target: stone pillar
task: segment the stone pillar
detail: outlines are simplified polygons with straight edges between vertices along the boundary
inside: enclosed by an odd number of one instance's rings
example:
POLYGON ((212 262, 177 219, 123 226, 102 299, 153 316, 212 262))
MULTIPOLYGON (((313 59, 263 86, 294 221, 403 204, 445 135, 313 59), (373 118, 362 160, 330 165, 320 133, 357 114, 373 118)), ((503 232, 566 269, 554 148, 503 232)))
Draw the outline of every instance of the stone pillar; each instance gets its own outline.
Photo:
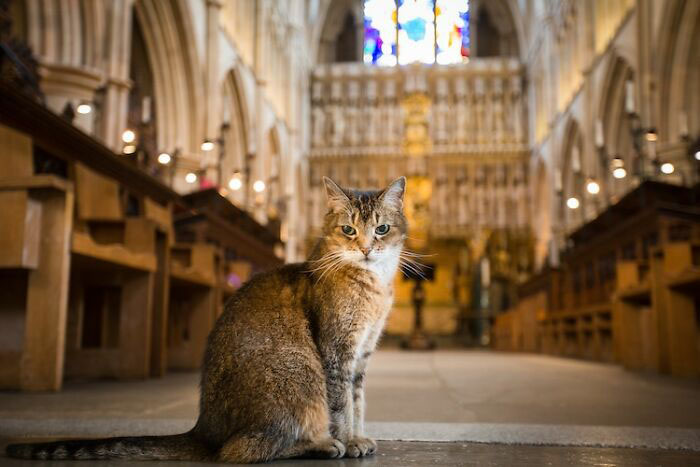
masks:
MULTIPOLYGON (((220 13, 222 5, 221 0, 206 0, 206 46, 205 79, 204 83, 205 91, 205 138, 214 142, 220 138, 220 108, 219 103, 221 99, 222 87, 219 81, 219 33, 220 13)), ((207 159, 205 177, 221 186, 226 184, 219 178, 219 156, 222 149, 220 140, 213 150, 203 156, 207 159)))
POLYGON ((93 134, 95 127, 95 93, 100 84, 101 75, 98 71, 76 66, 54 64, 56 65, 42 65, 40 69, 42 90, 45 94, 48 107, 60 115, 69 104, 72 108, 75 116, 73 123, 88 134, 93 134), (92 111, 87 114, 80 114, 75 111, 80 103, 91 103, 92 111))
POLYGON ((100 135, 104 143, 118 153, 121 149, 121 135, 126 126, 127 119, 129 90, 131 86, 129 75, 132 30, 131 29, 134 0, 123 1, 110 3, 107 13, 107 18, 109 22, 107 38, 108 49, 107 54, 108 59, 105 65, 104 99, 101 105, 101 126, 100 135))

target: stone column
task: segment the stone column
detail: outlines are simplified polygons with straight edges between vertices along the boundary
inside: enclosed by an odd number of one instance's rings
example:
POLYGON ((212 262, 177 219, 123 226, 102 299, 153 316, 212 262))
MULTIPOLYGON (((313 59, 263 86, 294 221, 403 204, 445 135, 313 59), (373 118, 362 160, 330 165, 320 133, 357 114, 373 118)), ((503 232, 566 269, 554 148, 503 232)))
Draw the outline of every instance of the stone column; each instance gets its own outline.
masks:
MULTIPOLYGON (((220 136, 221 113, 219 104, 221 99, 222 87, 219 81, 219 31, 220 13, 222 5, 221 0, 206 0, 206 39, 205 78, 204 82, 205 92, 205 138, 211 141, 217 141, 220 136)), ((204 154, 207 159, 205 177, 223 187, 226 183, 219 179, 219 154, 222 149, 219 145, 223 142, 219 140, 210 154, 204 154)))
POLYGON ((121 150, 121 135, 126 126, 128 113, 128 100, 131 83, 129 79, 133 6, 134 0, 111 2, 107 12, 107 17, 109 22, 107 38, 108 49, 107 54, 108 59, 105 64, 105 72, 104 95, 100 110, 101 118, 101 126, 99 134, 106 145, 117 152, 121 150))

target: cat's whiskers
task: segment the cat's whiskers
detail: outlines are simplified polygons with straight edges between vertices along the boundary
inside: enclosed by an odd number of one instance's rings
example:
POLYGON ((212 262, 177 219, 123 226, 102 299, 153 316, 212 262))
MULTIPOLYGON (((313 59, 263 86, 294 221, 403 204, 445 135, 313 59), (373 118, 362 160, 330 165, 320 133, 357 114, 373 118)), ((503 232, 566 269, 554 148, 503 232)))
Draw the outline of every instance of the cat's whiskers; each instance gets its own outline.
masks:
POLYGON ((425 280, 425 276, 423 271, 427 266, 424 265, 415 260, 412 255, 406 255, 404 250, 400 253, 399 260, 401 266, 419 276, 425 280))

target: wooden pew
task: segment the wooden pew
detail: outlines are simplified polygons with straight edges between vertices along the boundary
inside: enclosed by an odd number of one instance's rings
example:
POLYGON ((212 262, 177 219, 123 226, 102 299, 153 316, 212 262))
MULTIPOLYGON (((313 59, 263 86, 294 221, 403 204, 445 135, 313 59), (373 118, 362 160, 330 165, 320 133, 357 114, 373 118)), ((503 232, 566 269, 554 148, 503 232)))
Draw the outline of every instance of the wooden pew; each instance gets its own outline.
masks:
POLYGON ((700 303, 700 240, 666 244, 655 256, 652 265, 652 305, 658 315, 661 352, 661 370, 672 375, 684 377, 700 377, 700 327, 698 307, 700 303))
POLYGON ((171 264, 170 275, 171 279, 169 315, 167 333, 167 341, 168 367, 172 369, 183 369, 187 370, 199 368, 201 364, 208 334, 212 328, 218 313, 218 292, 217 255, 216 246, 200 243, 191 245, 177 244, 171 248, 171 264))
POLYGON ((7 258, 0 268, 3 284, 12 293, 0 295, 0 301, 11 302, 8 307, 0 307, 0 323, 14 338, 4 339, 0 351, 0 386, 24 389, 59 389, 64 375, 95 377, 141 378, 165 371, 166 328, 169 291, 169 247, 172 242, 172 206, 181 200, 176 193, 116 155, 96 140, 14 88, 0 83, 3 111, 0 116, 3 162, 9 169, 0 173, 0 201, 14 218, 12 223, 0 222, 0 257, 7 258), (15 249, 22 244, 22 256, 3 254, 15 249), (42 316, 35 315, 40 307, 42 316))
POLYGON ((237 208, 215 190, 208 190, 184 196, 185 206, 181 207, 175 215, 175 235, 177 242, 171 249, 171 274, 170 302, 167 338, 168 368, 190 370, 200 367, 208 333, 214 325, 216 318, 222 313, 226 302, 240 285, 249 279, 254 269, 261 270, 282 262, 273 254, 274 237, 242 210, 237 208))
POLYGON ((76 217, 72 240, 73 265, 71 276, 66 364, 66 376, 74 377, 147 378, 151 373, 151 365, 155 364, 153 374, 163 374, 157 366, 158 340, 166 334, 160 330, 167 307, 167 259, 170 233, 167 208, 150 219, 143 207, 147 202, 153 212, 153 202, 132 198, 129 202, 138 206, 137 215, 127 216, 126 199, 120 195, 121 188, 119 183, 76 162, 73 167, 76 190, 76 217))
POLYGON ((30 390, 59 390, 63 379, 63 357, 70 257, 69 248, 73 208, 73 188, 71 183, 51 175, 33 175, 32 140, 26 135, 0 124, 0 143, 4 168, 0 175, 0 210, 2 217, 0 224, 0 388, 30 390))

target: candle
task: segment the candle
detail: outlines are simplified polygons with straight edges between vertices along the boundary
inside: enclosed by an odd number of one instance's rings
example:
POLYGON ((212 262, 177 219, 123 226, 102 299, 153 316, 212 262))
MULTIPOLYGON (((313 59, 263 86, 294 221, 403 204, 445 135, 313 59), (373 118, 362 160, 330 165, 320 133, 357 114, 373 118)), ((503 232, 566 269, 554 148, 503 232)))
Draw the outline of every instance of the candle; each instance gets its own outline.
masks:
POLYGON ((580 157, 579 148, 575 145, 572 150, 572 170, 576 173, 580 172, 581 168, 580 157))
POLYGON ((151 119, 151 97, 149 96, 144 96, 142 99, 142 123, 149 123, 151 119))
POLYGON ((595 123, 595 143, 596 147, 601 148, 604 146, 604 137, 602 121, 598 118, 595 123))
POLYGON ((630 79, 626 81, 625 109, 628 114, 635 114, 635 84, 633 80, 630 79))
POLYGON ((557 168, 555 171, 554 176, 554 183, 555 191, 560 192, 562 189, 562 175, 561 170, 557 168))
POLYGON ((685 111, 681 111, 679 114, 679 135, 683 138, 688 136, 689 135, 688 124, 688 115, 685 111))

